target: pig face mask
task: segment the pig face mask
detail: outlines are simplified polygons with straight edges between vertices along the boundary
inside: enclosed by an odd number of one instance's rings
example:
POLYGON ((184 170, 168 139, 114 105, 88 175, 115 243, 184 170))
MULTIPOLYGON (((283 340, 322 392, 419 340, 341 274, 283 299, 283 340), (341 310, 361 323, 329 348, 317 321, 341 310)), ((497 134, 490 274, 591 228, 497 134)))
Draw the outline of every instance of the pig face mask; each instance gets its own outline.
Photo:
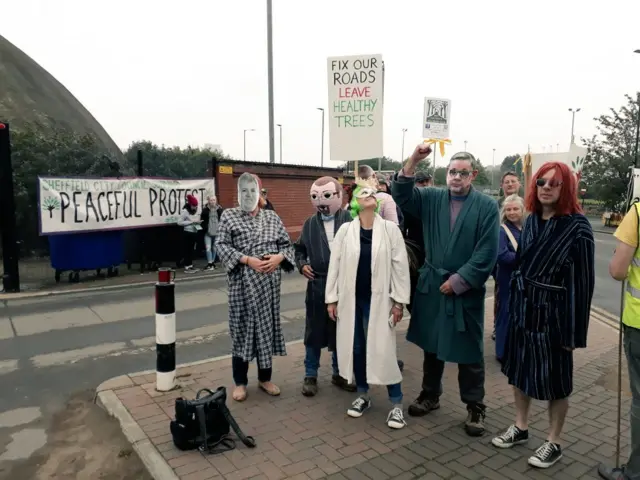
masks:
POLYGON ((342 206, 343 189, 337 180, 331 177, 326 176, 320 178, 313 183, 310 190, 310 198, 313 205, 317 210, 321 214, 325 217, 333 216, 342 206))

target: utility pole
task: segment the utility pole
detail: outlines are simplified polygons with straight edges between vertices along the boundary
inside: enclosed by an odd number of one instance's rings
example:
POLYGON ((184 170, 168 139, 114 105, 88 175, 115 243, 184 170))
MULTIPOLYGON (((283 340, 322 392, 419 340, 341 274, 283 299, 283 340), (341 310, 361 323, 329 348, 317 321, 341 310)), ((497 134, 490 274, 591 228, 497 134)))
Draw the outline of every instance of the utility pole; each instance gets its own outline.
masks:
POLYGON ((319 108, 316 108, 322 112, 321 138, 321 167, 323 167, 324 161, 324 143, 325 121, 325 112, 324 108, 317 107, 319 108))
POLYGON ((279 148, 280 164, 282 164, 282 124, 277 124, 277 125, 279 128, 279 148))
POLYGON ((575 117, 576 113, 577 113, 582 109, 580 108, 574 109, 569 107, 568 111, 572 112, 572 118, 571 133, 571 137, 570 146, 574 144, 574 135, 575 117))
POLYGON ((268 66, 268 99, 269 121, 269 153, 270 163, 275 163, 275 138, 274 115, 274 96, 273 73, 273 50, 272 27, 272 0, 267 0, 267 32, 268 66))
POLYGON ((403 128, 402 131, 402 148, 401 159, 401 163, 404 164, 404 155, 405 139, 405 135, 407 131, 407 128, 403 128))
POLYGON ((249 131, 255 131, 255 129, 245 129, 244 132, 244 151, 243 158, 245 162, 247 160, 246 153, 246 133, 249 131))
POLYGON ((464 141, 464 151, 466 154, 467 150, 467 141, 464 141))
POLYGON ((0 122, 0 229, 2 244, 3 264, 4 274, 2 278, 3 289, 4 293, 16 293, 20 291, 19 268, 19 249, 16 231, 14 187, 11 157, 10 131, 9 124, 0 122))

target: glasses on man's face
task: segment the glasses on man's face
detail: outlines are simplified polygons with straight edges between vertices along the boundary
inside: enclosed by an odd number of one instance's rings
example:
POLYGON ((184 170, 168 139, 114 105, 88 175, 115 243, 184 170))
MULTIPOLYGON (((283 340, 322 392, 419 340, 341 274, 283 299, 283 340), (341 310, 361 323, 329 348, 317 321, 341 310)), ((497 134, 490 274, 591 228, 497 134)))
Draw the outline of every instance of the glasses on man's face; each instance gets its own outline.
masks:
POLYGON ((564 183, 554 178, 549 179, 539 178, 536 181, 536 185, 541 188, 547 186, 551 188, 559 187, 564 183))
POLYGON ((453 177, 454 178, 458 176, 461 178, 468 178, 471 174, 473 172, 466 170, 460 170, 452 169, 448 171, 449 176, 453 177))

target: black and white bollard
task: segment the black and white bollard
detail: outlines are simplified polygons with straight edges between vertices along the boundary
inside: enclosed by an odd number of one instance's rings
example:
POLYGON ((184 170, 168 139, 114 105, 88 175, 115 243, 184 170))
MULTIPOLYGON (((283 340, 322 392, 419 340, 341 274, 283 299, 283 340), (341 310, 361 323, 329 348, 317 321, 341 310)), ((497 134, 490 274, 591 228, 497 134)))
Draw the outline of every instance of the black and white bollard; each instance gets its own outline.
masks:
POLYGON ((175 272, 168 268, 159 268, 158 273, 158 280, 155 287, 156 313, 155 318, 157 363, 156 370, 156 391, 165 392, 175 389, 176 371, 176 354, 175 350, 176 332, 175 293, 175 272))

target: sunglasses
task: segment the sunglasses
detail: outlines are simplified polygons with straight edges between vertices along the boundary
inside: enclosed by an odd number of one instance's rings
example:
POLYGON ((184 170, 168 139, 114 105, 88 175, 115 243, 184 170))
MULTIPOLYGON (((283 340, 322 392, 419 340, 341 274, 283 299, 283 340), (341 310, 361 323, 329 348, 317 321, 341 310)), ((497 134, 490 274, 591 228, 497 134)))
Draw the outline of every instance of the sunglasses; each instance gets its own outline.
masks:
POLYGON ((458 176, 458 175, 462 178, 466 178, 470 176, 472 172, 467 170, 458 170, 452 169, 448 171, 449 176, 454 177, 458 176))
POLYGON ((355 195, 356 198, 361 199, 367 198, 373 196, 377 193, 375 189, 369 188, 361 188, 355 195))
POLYGON ((538 178, 536 181, 536 185, 541 188, 547 186, 547 185, 551 188, 559 187, 564 183, 553 178, 548 180, 547 180, 543 178, 538 178))

